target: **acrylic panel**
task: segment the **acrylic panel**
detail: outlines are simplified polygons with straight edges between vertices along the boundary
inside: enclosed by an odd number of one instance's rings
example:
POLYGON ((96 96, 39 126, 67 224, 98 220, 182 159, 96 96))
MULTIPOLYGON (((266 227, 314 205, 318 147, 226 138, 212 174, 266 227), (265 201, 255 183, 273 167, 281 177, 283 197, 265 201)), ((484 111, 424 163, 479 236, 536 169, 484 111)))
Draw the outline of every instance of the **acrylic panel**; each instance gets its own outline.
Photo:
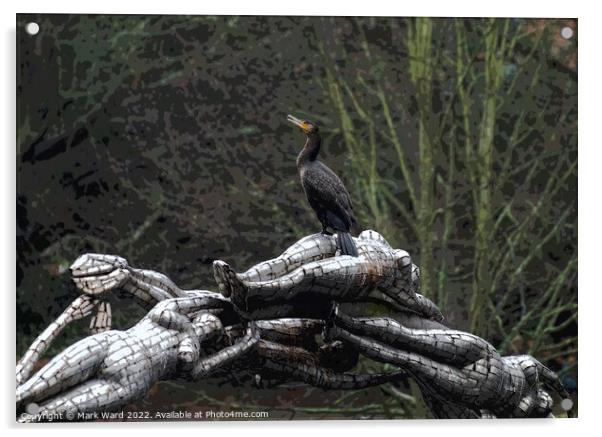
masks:
POLYGON ((374 17, 90 15, 18 14, 17 21, 17 177, 16 420, 21 421, 166 421, 577 417, 577 19, 374 17))

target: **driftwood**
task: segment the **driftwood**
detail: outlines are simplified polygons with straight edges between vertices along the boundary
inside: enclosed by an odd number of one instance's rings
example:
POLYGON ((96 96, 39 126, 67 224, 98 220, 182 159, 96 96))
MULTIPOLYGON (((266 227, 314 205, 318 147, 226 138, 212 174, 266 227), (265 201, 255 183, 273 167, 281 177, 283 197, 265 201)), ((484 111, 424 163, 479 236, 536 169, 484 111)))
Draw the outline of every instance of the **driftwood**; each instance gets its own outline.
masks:
POLYGON ((182 290, 162 273, 133 268, 121 256, 90 254, 80 256, 71 267, 73 281, 82 294, 34 342, 17 365, 17 411, 20 421, 40 421, 63 414, 72 418, 86 413, 116 410, 144 396, 155 382, 166 379, 192 380, 245 373, 256 381, 298 381, 326 389, 355 389, 414 378, 435 417, 550 417, 553 393, 568 396, 555 374, 530 356, 501 357, 494 347, 477 336, 447 328, 436 305, 420 294, 420 273, 407 252, 392 248, 380 234, 365 230, 355 240, 359 257, 338 256, 335 236, 313 234, 292 245, 280 256, 239 273, 223 260, 214 262, 214 274, 220 293, 204 290, 182 290), (115 289, 126 293, 150 311, 142 320, 126 331, 111 330, 111 308, 106 299, 115 289), (32 376, 34 365, 66 325, 94 313, 90 326, 90 335, 64 350, 32 376), (353 317, 342 312, 338 304, 346 302, 362 303, 379 302, 389 309, 390 317, 353 317), (380 374, 361 374, 353 372, 360 355, 393 365, 398 370, 380 374), (32 402, 37 404, 37 414, 22 414, 32 402))

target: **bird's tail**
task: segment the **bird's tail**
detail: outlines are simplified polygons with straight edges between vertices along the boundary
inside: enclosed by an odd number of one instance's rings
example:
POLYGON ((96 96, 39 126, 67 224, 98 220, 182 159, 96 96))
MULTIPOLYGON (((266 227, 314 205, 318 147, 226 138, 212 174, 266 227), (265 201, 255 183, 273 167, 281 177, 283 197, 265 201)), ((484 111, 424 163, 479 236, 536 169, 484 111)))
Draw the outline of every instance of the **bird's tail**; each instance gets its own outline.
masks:
POLYGON ((358 256, 358 252, 354 241, 350 233, 346 232, 339 231, 337 234, 337 244, 340 250, 342 255, 348 255, 356 257, 358 256))

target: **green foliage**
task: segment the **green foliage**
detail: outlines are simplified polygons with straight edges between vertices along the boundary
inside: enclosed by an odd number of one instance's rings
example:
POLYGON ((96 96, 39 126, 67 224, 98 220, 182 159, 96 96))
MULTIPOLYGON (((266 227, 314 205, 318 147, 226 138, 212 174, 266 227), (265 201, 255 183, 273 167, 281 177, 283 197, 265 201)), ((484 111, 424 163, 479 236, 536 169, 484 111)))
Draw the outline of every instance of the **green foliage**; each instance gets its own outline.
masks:
MULTIPOLYGON (((410 248, 422 270, 423 292, 436 300, 452 322, 490 339, 506 352, 540 352, 541 345, 568 341, 558 334, 576 321, 576 160, 577 156, 575 42, 562 40, 559 30, 568 23, 562 20, 478 19, 418 19, 382 21, 392 41, 400 41, 393 54, 384 52, 377 39, 370 41, 365 36, 374 31, 363 19, 354 21, 354 31, 359 36, 355 51, 347 47, 349 64, 344 69, 330 59, 325 60, 327 90, 339 116, 343 140, 351 157, 356 190, 354 194, 366 227, 383 228, 395 243, 410 248), (393 149, 399 160, 391 167, 374 170, 393 149), (386 62, 385 74, 374 75, 373 66, 386 62), (560 297, 553 292, 559 286, 566 292, 560 297)), ((576 331, 572 331, 570 344, 576 345, 576 331)), ((321 52, 328 59, 333 50, 321 52)))

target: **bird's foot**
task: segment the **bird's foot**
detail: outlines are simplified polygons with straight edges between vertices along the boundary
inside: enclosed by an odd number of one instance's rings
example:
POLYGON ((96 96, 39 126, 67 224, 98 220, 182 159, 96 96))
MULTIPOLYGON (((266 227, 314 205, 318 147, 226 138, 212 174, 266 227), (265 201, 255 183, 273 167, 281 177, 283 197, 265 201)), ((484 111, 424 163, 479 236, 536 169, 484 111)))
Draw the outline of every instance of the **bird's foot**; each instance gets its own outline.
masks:
POLYGON ((321 234, 328 236, 330 236, 335 235, 331 232, 330 232, 324 228, 323 228, 321 232, 321 234))

